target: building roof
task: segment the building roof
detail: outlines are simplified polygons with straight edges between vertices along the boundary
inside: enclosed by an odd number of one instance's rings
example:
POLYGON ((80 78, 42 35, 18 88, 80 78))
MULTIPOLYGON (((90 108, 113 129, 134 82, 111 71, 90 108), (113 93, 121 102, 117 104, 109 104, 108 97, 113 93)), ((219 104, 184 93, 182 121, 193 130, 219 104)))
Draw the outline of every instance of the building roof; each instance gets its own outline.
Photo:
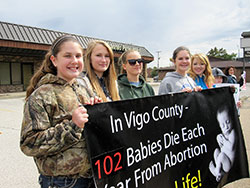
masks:
POLYGON ((248 32, 244 32, 240 35, 245 38, 249 38, 250 36, 250 31, 246 31, 248 32))
MULTIPOLYGON (((0 40, 5 40, 10 41, 21 42, 37 44, 47 45, 51 45, 54 40, 58 37, 64 34, 69 34, 73 36, 80 42, 82 46, 86 49, 88 43, 92 40, 99 40, 96 38, 89 37, 57 31, 56 31, 40 28, 9 23, 0 21, 0 40)), ((145 47, 113 41, 101 39, 109 44, 113 50, 118 52, 121 51, 125 51, 129 49, 134 49, 139 51, 142 56, 147 57, 153 58, 153 56, 145 47)))

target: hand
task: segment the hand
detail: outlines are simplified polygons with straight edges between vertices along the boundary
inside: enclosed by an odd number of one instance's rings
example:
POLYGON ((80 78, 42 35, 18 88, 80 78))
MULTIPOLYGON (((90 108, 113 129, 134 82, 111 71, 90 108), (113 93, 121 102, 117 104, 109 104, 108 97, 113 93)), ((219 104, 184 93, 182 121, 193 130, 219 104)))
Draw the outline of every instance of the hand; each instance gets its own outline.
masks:
POLYGON ((237 107, 240 108, 242 107, 242 102, 240 101, 237 102, 237 107))
POLYGON ((202 91, 202 88, 200 86, 196 86, 194 89, 194 91, 202 91))
POLYGON ((83 128, 84 128, 86 122, 88 122, 88 119, 89 115, 87 113, 86 107, 85 109, 83 106, 79 106, 72 114, 72 120, 78 127, 83 128))
POLYGON ((90 100, 85 103, 85 104, 92 105, 103 102, 103 101, 100 97, 94 96, 96 97, 91 97, 90 100))
POLYGON ((232 93, 235 93, 235 89, 236 90, 234 86, 232 86, 234 85, 230 86, 230 89, 232 93))
POLYGON ((191 88, 187 87, 187 88, 182 89, 182 92, 188 92, 189 93, 193 91, 191 88))
POLYGON ((217 135, 217 141, 220 147, 221 148, 224 144, 224 136, 222 134, 218 134, 220 135, 217 135))

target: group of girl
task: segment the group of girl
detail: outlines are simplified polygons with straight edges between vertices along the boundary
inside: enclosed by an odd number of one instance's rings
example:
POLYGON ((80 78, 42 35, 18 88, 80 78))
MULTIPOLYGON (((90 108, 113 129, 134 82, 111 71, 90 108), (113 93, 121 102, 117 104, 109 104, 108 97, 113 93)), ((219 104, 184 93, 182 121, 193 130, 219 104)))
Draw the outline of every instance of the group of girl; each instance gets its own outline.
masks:
POLYGON ((206 89, 215 87, 214 83, 215 84, 222 83, 230 83, 235 84, 239 83, 241 87, 243 82, 242 78, 238 83, 234 74, 234 67, 230 66, 231 67, 226 68, 226 74, 223 73, 222 70, 216 67, 212 69, 208 58, 205 54, 199 53, 200 54, 195 54, 191 56, 189 49, 183 46, 181 46, 175 50, 171 59, 175 66, 176 72, 168 72, 162 81, 159 88, 159 94, 165 94, 179 92, 184 92, 199 91, 202 89, 206 89))
POLYGON ((163 94, 179 92, 184 92, 199 91, 202 89, 206 89, 211 88, 214 82, 214 79, 209 61, 206 55, 202 54, 196 54, 191 56, 189 49, 183 46, 181 46, 174 51, 173 56, 171 60, 175 65, 176 71, 167 73, 160 85, 159 90, 159 94, 163 94))
POLYGON ((88 114, 84 104, 88 104, 92 105, 101 102, 115 101, 123 99, 135 98, 154 95, 154 91, 141 75, 144 61, 138 51, 133 50, 125 52, 118 61, 122 64, 123 73, 117 78, 114 63, 114 57, 113 52, 109 45, 103 41, 93 41, 89 43, 84 56, 83 49, 80 44, 73 36, 67 35, 63 35, 54 41, 41 66, 32 78, 26 93, 26 101, 24 107, 24 112, 21 133, 20 146, 23 153, 34 158, 37 167, 39 172, 39 183, 41 188, 56 187, 64 187, 81 188, 94 187, 93 181, 90 169, 90 164, 87 152, 85 140, 83 132, 85 124, 88 120, 88 114))
MULTIPOLYGON (((26 101, 24 107, 24 113, 21 131, 20 147, 24 154, 33 157, 39 172, 39 183, 41 188, 56 187, 64 187, 81 188, 94 187, 84 135, 83 133, 85 124, 88 120, 88 114, 84 104, 88 104, 92 105, 97 103, 144 97, 155 95, 153 88, 149 85, 141 75, 144 61, 138 51, 134 50, 130 50, 123 53, 119 59, 118 63, 122 65, 122 73, 117 77, 115 69, 113 52, 109 45, 103 41, 91 41, 88 45, 84 56, 83 49, 78 41, 73 37, 69 35, 63 35, 54 41, 41 66, 32 78, 26 93, 26 101)), ((183 91, 190 92, 212 87, 213 81, 214 80, 209 62, 206 56, 199 54, 191 57, 189 50, 184 47, 180 47, 175 50, 172 58, 177 70, 172 73, 168 73, 160 85, 159 94, 183 91), (189 72, 188 71, 191 62, 191 68, 189 72)))
MULTIPOLYGON (((176 70, 175 72, 168 72, 162 81, 160 85, 158 93, 160 94, 164 94, 180 92, 184 92, 201 91, 202 89, 206 89, 216 87, 215 83, 216 84, 227 83, 235 84, 239 83, 241 87, 243 81, 237 82, 234 73, 234 67, 230 67, 226 68, 226 76, 222 71, 222 70, 216 67, 211 69, 210 63, 208 57, 204 54, 195 54, 191 56, 189 49, 183 46, 176 48, 173 54, 172 60, 175 66, 176 70)), ((236 107, 240 108, 242 104, 240 100, 236 102, 236 107)))

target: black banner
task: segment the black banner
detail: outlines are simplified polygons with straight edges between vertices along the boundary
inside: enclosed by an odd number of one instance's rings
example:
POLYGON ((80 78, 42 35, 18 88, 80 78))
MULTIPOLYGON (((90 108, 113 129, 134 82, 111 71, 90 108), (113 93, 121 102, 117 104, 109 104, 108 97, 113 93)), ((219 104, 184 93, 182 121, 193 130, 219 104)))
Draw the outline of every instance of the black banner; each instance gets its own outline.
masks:
POLYGON ((200 92, 184 93, 180 93, 113 102, 103 103, 86 107, 90 116, 84 132, 87 143, 91 163, 96 185, 99 188, 135 188, 139 187, 156 188, 189 188, 208 187, 210 188, 221 187, 225 184, 244 177, 249 177, 247 157, 241 128, 232 92, 229 87, 218 88, 205 90, 200 92))

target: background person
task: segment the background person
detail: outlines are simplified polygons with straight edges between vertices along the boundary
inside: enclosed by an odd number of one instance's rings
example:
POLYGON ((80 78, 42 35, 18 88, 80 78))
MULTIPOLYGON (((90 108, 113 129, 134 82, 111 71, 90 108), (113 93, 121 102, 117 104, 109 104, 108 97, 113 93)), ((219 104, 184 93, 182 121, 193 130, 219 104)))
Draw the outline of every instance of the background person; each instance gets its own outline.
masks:
POLYGON ((40 174, 39 181, 41 188, 57 187, 88 188, 92 180, 90 173, 90 164, 88 157, 85 140, 82 135, 85 124, 88 120, 87 110, 81 105, 89 102, 91 97, 86 90, 78 85, 75 78, 83 71, 83 49, 75 38, 66 34, 56 39, 53 43, 51 48, 46 55, 40 69, 36 72, 32 78, 26 94, 26 100, 21 131, 21 135, 20 146, 23 153, 34 158, 37 167, 40 174))
MULTIPOLYGON (((212 70, 213 75, 215 79, 213 87, 216 87, 216 84, 228 83, 228 77, 224 74, 222 70, 216 67, 215 66, 212 70)), ((241 108, 242 104, 241 100, 239 99, 240 100, 236 101, 236 106, 239 108, 241 108)), ((238 113, 239 115, 239 110, 238 113)))
POLYGON ((214 77, 214 84, 221 83, 228 83, 227 81, 227 77, 223 72, 222 70, 216 67, 215 66, 212 70, 212 73, 214 77))
POLYGON ((190 66, 190 61, 191 55, 189 49, 183 46, 181 46, 174 50, 172 60, 175 65, 176 71, 174 72, 168 72, 162 81, 161 81, 158 93, 161 94, 165 94, 179 92, 191 92, 194 90, 200 90, 200 88, 197 88, 195 83, 193 79, 187 75, 187 72, 190 66))
POLYGON ((118 92, 117 83, 117 76, 115 71, 114 62, 114 57, 113 52, 109 45, 106 42, 102 41, 94 40, 89 43, 87 48, 86 51, 84 61, 86 69, 86 76, 82 76, 82 78, 77 80, 81 83, 87 87, 89 86, 85 84, 91 83, 90 84, 92 89, 97 96, 101 98, 104 102, 111 101, 115 101, 120 99, 118 92), (80 80, 83 79, 82 81, 80 80))
POLYGON ((212 88, 214 82, 214 78, 208 57, 204 54, 203 54, 199 53, 201 54, 196 54, 192 55, 191 60, 191 66, 188 72, 188 75, 195 81, 196 85, 202 87, 200 88, 205 89, 212 88))
POLYGON ((243 70, 241 73, 240 79, 241 80, 237 81, 237 77, 233 74, 235 74, 235 67, 231 66, 230 66, 225 69, 225 73, 228 79, 228 83, 239 84, 240 86, 241 87, 244 83, 244 75, 245 77, 243 70))
POLYGON ((226 75, 228 79, 228 83, 238 84, 237 83, 237 79, 235 75, 234 76, 235 72, 235 68, 232 66, 230 66, 226 68, 225 71, 225 75, 226 75))
POLYGON ((246 71, 242 71, 241 74, 240 79, 237 83, 241 86, 240 87, 244 85, 245 81, 245 77, 246 71))
POLYGON ((122 65, 122 72, 123 74, 118 75, 118 86, 120 98, 123 99, 139 98, 148 96, 152 96, 155 94, 153 88, 146 82, 144 78, 140 75, 143 69, 143 65, 144 61, 141 57, 140 53, 134 50, 130 50, 125 52, 120 56, 118 63, 122 65))

